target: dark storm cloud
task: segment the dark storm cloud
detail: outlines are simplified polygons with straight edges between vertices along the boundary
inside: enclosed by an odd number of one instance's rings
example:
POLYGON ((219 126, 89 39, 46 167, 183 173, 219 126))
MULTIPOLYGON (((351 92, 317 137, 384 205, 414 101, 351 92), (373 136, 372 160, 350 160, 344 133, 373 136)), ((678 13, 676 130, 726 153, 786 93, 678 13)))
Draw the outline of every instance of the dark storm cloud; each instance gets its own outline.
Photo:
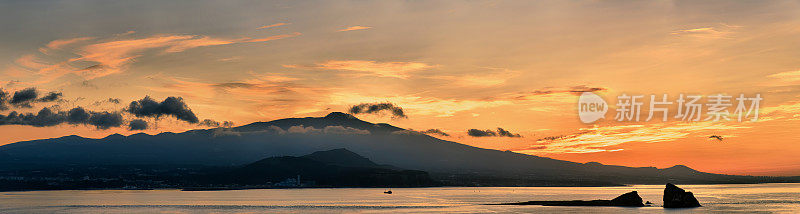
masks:
POLYGON ((63 96, 64 95, 60 92, 49 92, 44 96, 38 99, 37 101, 42 102, 51 102, 61 100, 61 99, 63 96))
POLYGON ((522 137, 521 135, 512 133, 506 130, 501 128, 497 128, 497 131, 489 130, 469 129, 468 131, 468 135, 474 137, 508 137, 517 138, 522 137))
POLYGON ((49 108, 43 108, 37 114, 29 113, 20 113, 13 111, 7 115, 0 115, 0 125, 28 125, 38 127, 55 126, 63 123, 91 125, 99 129, 107 129, 113 127, 120 127, 123 123, 123 118, 120 112, 97 112, 87 111, 79 106, 68 111, 61 111, 55 112, 49 108))
POLYGON ((450 135, 438 129, 429 129, 425 131, 420 132, 422 133, 427 134, 432 134, 444 136, 450 136, 450 135))
POLYGON ((141 119, 135 119, 129 122, 128 129, 131 130, 146 130, 148 127, 148 122, 141 119))
POLYGON ((35 88, 27 88, 22 90, 14 92, 14 93, 9 103, 16 106, 21 107, 30 108, 31 106, 32 108, 31 103, 35 101, 38 96, 38 94, 35 88))
POLYGON ((108 101, 110 103, 118 104, 122 101, 120 99, 116 98, 108 98, 107 102, 108 101))
POLYGON ((183 100, 181 97, 169 97, 160 103, 147 96, 140 100, 131 102, 129 106, 125 111, 139 117, 153 117, 158 118, 164 116, 173 116, 180 120, 182 120, 191 123, 198 123, 199 121, 197 117, 183 100))
POLYGON ((354 114, 371 114, 378 113, 384 111, 390 111, 394 118, 407 118, 402 108, 393 104, 394 103, 364 103, 350 107, 349 113, 354 114))

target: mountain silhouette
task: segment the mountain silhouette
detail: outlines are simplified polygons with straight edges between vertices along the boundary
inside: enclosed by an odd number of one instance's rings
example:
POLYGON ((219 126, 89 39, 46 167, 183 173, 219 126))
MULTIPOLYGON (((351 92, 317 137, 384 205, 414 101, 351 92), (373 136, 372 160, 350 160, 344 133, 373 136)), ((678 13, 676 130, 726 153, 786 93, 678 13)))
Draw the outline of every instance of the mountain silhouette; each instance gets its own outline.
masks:
POLYGON ((395 169, 384 168, 364 157, 345 149, 336 149, 327 151, 320 151, 307 155, 298 157, 292 156, 269 157, 230 171, 213 175, 219 184, 237 184, 241 185, 256 184, 262 184, 266 181, 276 183, 299 176, 301 181, 312 181, 314 186, 349 187, 411 187, 432 186, 440 185, 430 178, 427 172, 415 170, 395 169))
POLYGON ((386 124, 366 122, 346 113, 335 112, 323 117, 289 118, 265 122, 258 122, 231 128, 202 129, 176 133, 167 132, 154 135, 140 133, 126 136, 116 134, 100 139, 93 139, 74 136, 21 142, 0 146, 0 168, 9 170, 42 167, 56 167, 64 165, 129 165, 133 164, 172 165, 234 166, 251 163, 268 157, 297 156, 307 155, 306 159, 342 166, 373 166, 366 159, 400 168, 428 171, 432 177, 449 185, 540 186, 587 186, 633 184, 694 183, 743 183, 796 181, 800 179, 725 175, 699 172, 680 166, 664 169, 652 167, 630 167, 606 165, 598 163, 579 163, 511 152, 479 148, 440 139, 386 124), (363 159, 350 154, 346 150, 363 155, 363 159), (329 159, 332 153, 337 157, 349 157, 333 160, 329 159))
POLYGON ((311 154, 302 156, 302 158, 305 158, 328 164, 333 165, 349 167, 380 167, 379 165, 369 160, 369 159, 359 155, 344 148, 322 151, 315 152, 311 154))

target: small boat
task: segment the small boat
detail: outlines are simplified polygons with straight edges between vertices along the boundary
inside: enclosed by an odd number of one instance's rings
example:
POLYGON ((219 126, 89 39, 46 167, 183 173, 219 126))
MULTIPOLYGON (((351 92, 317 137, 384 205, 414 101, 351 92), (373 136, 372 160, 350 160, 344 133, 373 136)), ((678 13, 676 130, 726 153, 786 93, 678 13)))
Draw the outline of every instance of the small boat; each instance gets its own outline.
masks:
POLYGON ((389 190, 384 192, 384 194, 392 194, 392 192, 390 188, 389 190))

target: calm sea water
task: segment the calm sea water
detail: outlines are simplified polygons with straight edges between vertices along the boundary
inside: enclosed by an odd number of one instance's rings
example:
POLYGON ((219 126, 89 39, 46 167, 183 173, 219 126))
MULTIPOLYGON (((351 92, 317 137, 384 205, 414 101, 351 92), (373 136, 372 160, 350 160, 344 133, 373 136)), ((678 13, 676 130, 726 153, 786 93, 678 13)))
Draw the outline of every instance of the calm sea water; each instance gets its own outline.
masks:
POLYGON ((694 192, 704 207, 689 209, 664 209, 660 207, 664 185, 642 185, 623 187, 492 187, 470 188, 463 187, 441 188, 393 188, 394 195, 383 194, 384 189, 362 188, 328 189, 281 189, 214 191, 195 192, 174 190, 101 190, 6 192, 0 193, 0 213, 211 213, 252 213, 275 212, 298 213, 425 213, 437 212, 458 213, 507 213, 511 212, 564 213, 740 213, 800 213, 800 184, 756 184, 752 185, 679 185, 685 189, 694 192), (538 200, 577 200, 610 199, 634 189, 646 200, 655 203, 656 207, 630 208, 602 207, 560 207, 483 205, 481 204, 538 200))

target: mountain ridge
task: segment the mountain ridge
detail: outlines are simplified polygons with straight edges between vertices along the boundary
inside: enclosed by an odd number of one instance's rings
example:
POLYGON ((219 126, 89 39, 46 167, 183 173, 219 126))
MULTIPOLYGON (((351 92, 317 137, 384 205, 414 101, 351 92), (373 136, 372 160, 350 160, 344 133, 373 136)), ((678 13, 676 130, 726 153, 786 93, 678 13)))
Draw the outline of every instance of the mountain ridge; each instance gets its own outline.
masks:
POLYGON ((335 112, 322 117, 288 118, 264 122, 257 122, 237 127, 191 130, 180 133, 161 133, 156 135, 134 134, 128 136, 112 135, 100 139, 83 138, 75 136, 21 142, 0 146, 1 158, 0 165, 18 167, 27 163, 39 163, 44 165, 73 164, 190 164, 226 166, 249 163, 266 157, 279 156, 301 156, 317 151, 345 148, 372 160, 401 168, 418 169, 430 172, 433 176, 452 185, 548 186, 641 184, 680 183, 744 183, 796 181, 800 179, 760 177, 716 174, 686 170, 678 165, 669 168, 613 166, 596 163, 580 163, 518 153, 480 148, 444 140, 385 124, 376 124, 361 120, 346 113, 335 112), (368 134, 361 132, 328 132, 322 131, 335 126, 340 130, 366 130, 368 134))

